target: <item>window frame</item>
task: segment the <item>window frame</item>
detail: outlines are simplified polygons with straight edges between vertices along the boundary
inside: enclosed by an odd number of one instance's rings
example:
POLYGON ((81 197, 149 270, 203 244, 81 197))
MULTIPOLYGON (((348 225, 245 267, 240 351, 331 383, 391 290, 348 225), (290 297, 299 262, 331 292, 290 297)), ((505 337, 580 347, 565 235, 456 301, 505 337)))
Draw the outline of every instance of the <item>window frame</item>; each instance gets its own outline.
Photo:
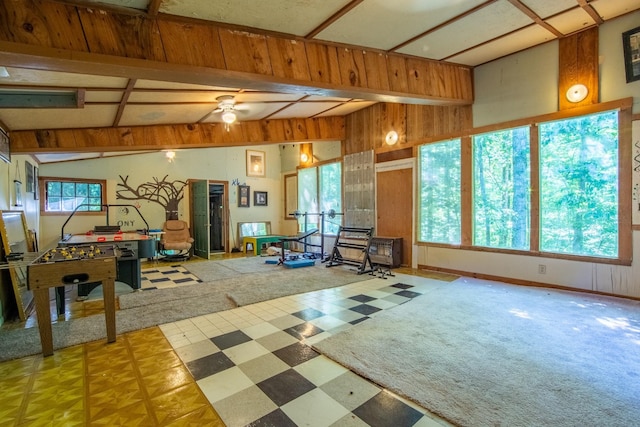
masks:
MULTIPOLYGON (((316 189, 316 198, 319 212, 322 211, 321 206, 322 201, 321 196, 322 189, 320 179, 320 169, 321 167, 337 163, 340 163, 340 204, 343 209, 344 207, 344 166, 341 158, 337 158, 324 161, 317 162, 307 166, 298 166, 296 175, 297 177, 297 191, 296 198, 298 201, 298 205, 300 205, 299 199, 299 194, 302 188, 301 181, 299 178, 299 172, 302 170, 311 169, 315 169, 316 189)), ((325 236, 333 236, 336 234, 327 233, 325 229, 325 236)), ((298 220, 299 228, 305 223, 298 220)), ((337 212, 335 213, 341 214, 341 212, 337 212)), ((320 223, 318 227, 322 227, 320 223)))
POLYGON ((106 194, 107 190, 107 180, 99 179, 69 178, 55 177, 38 177, 38 186, 40 206, 40 214, 47 216, 69 216, 73 211, 46 211, 47 201, 47 192, 46 188, 47 182, 53 181, 56 182, 68 182, 88 184, 99 184, 101 187, 101 205, 103 205, 99 211, 76 211, 74 215, 85 215, 89 216, 96 215, 104 215, 106 210, 105 206, 107 202, 106 194))
MULTIPOLYGON (((489 125, 439 137, 424 138, 416 146, 416 150, 421 145, 458 138, 462 138, 462 152, 461 156, 462 172, 462 241, 460 245, 429 242, 419 240, 418 227, 414 231, 417 246, 449 248, 483 252, 523 255, 604 264, 631 265, 632 261, 633 244, 631 211, 632 177, 632 137, 631 133, 633 97, 570 109, 548 114, 489 125), (541 251, 539 239, 540 229, 539 180, 539 146, 538 123, 572 118, 600 113, 607 111, 617 111, 618 117, 618 256, 614 258, 553 253, 541 251), (472 145, 471 140, 474 135, 503 130, 523 126, 530 126, 530 157, 531 213, 530 246, 529 250, 491 248, 474 246, 472 240, 473 234, 472 145)), ((418 218, 420 206, 417 202, 415 216, 418 218)), ((415 191, 419 191, 420 184, 418 180, 415 191)))

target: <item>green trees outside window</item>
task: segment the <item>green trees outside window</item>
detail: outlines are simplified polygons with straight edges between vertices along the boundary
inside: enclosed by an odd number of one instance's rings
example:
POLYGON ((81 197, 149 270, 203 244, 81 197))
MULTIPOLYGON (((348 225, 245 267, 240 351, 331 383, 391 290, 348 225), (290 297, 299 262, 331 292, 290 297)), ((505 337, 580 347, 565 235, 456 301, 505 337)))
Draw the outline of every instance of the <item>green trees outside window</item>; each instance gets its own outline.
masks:
POLYGON ((98 212, 102 210, 103 198, 103 184, 96 182, 92 182, 47 180, 45 183, 45 212, 71 212, 78 208, 78 211, 93 212, 98 212))
POLYGON ((420 195, 419 204, 419 241, 460 245, 462 233, 472 235, 472 241, 461 243, 490 248, 527 251, 532 249, 531 222, 539 221, 539 233, 534 250, 549 253, 588 257, 615 258, 619 257, 619 146, 618 111, 607 111, 589 115, 539 123, 538 140, 531 141, 530 126, 503 130, 472 136, 471 163, 471 183, 464 183, 472 189, 470 210, 473 221, 473 230, 462 230, 461 219, 461 143, 459 139, 423 145, 419 150, 420 195), (538 149, 539 164, 533 164, 530 145, 535 142, 538 149), (532 197, 537 195, 538 214, 532 212, 532 197), (529 182, 533 170, 539 178, 538 184, 529 182), (532 186, 539 190, 532 194, 532 186))
MULTIPOLYGON (((339 214, 342 209, 342 171, 340 162, 334 162, 315 167, 300 169, 298 172, 298 211, 303 212, 314 213, 327 212, 332 209, 339 214)), ((340 224, 341 216, 331 219, 325 218, 325 234, 336 234, 340 224)), ((306 219, 307 229, 315 228, 321 229, 320 218, 318 215, 309 215, 306 219)), ((305 216, 298 219, 299 225, 299 230, 304 230, 305 216)))
POLYGON ((540 247, 542 251, 590 256, 613 257, 618 256, 618 114, 614 111, 547 123, 540 124, 540 212, 541 224, 540 247))
POLYGON ((527 127, 479 135, 473 137, 473 184, 474 188, 473 197, 474 226, 473 241, 474 245, 497 248, 518 249, 528 249, 530 228, 530 164, 529 131, 527 127))
POLYGON ((459 138, 454 140, 436 143, 421 146, 419 153, 420 186, 419 205, 419 240, 423 241, 452 244, 459 244, 461 240, 461 142, 459 138))

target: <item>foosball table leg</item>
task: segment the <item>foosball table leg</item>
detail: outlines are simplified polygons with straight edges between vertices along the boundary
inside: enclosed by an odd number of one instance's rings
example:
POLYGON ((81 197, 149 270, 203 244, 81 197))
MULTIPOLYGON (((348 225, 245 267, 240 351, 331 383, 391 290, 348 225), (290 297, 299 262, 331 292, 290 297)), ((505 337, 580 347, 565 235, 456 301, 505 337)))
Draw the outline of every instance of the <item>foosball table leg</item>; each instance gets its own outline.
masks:
POLYGON ((102 281, 105 310, 105 315, 107 334, 107 342, 111 343, 116 341, 115 311, 115 281, 112 279, 107 279, 102 281))
POLYGON ((51 319, 49 303, 49 288, 39 288, 33 290, 35 307, 36 309, 37 321, 40 334, 42 350, 43 356, 49 356, 53 354, 53 345, 52 334, 51 319))

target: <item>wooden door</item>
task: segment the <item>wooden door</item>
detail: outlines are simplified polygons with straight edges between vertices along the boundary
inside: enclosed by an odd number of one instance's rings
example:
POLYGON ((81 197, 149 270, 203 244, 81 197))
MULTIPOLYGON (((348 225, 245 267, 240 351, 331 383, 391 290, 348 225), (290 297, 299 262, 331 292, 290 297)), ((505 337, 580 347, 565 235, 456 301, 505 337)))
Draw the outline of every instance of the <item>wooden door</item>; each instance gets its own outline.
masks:
POLYGON ((204 180, 190 181, 190 186, 191 204, 192 208, 191 215, 192 221, 191 230, 194 241, 193 246, 195 255, 205 259, 209 259, 210 247, 210 235, 209 231, 210 225, 209 221, 210 217, 209 212, 209 189, 208 182, 204 180))
POLYGON ((411 266, 412 254, 412 238, 413 234, 412 225, 413 199, 413 169, 408 168, 377 172, 376 177, 376 235, 386 237, 403 237, 402 252, 402 266, 411 266))

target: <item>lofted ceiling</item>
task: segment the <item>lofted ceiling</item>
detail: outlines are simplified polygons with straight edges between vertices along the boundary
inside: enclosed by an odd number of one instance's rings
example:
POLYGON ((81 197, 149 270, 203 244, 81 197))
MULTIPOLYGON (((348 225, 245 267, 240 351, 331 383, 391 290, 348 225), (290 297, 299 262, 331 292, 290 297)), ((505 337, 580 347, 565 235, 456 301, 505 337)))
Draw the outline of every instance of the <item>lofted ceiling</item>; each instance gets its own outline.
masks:
MULTIPOLYGON (((211 21, 221 25, 257 33, 285 35, 292 38, 318 41, 465 65, 474 67, 522 50, 581 31, 640 8, 639 0, 322 0, 51 0, 59 3, 113 12, 174 19, 211 21)), ((241 87, 206 86, 176 82, 125 78, 120 76, 74 73, 6 66, 0 63, 0 122, 11 131, 42 129, 91 128, 222 122, 217 99, 223 95, 234 95, 238 120, 254 120, 323 117, 348 114, 374 104, 371 100, 252 90, 241 87), (45 90, 40 108, 11 104, 11 95, 34 89, 45 90), (44 108, 57 95, 66 96, 80 108, 44 108)), ((40 162, 58 161, 95 156, 99 153, 38 154, 40 162)))

